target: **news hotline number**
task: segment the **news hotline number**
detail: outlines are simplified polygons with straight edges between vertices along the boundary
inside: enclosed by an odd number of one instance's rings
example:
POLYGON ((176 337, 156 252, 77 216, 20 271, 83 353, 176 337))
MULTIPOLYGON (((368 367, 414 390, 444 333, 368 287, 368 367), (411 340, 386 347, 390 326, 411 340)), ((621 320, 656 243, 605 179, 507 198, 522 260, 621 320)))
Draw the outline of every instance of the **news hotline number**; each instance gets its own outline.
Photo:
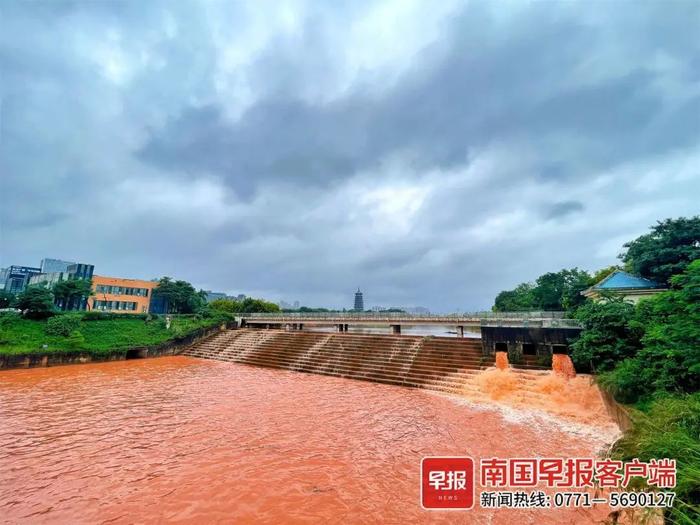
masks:
MULTIPOLYGON (((562 507, 591 507, 597 504, 606 504, 614 508, 645 507, 672 507, 676 493, 667 490, 655 491, 651 490, 643 491, 625 490, 633 480, 643 480, 650 488, 667 489, 676 487, 676 461, 666 458, 642 462, 637 459, 627 462, 605 459, 581 458, 490 458, 480 460, 478 474, 480 490, 478 505, 483 508, 539 508, 562 507), (542 486, 560 490, 550 495, 541 490, 523 490, 542 486), (590 491, 578 490, 587 488, 610 489, 610 492, 592 495, 590 491)), ((421 463, 421 506, 427 510, 464 510, 472 508, 476 502, 475 494, 477 473, 474 459, 467 457, 425 457, 421 463)))

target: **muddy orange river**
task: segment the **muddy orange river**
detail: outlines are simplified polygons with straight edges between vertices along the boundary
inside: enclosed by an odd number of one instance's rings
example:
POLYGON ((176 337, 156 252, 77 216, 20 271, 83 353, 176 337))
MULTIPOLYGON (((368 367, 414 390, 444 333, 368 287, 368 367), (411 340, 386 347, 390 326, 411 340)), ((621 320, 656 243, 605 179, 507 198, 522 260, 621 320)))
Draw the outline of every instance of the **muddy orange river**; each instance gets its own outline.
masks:
POLYGON ((516 510, 475 510, 454 512, 424 511, 419 502, 420 459, 428 455, 510 456, 590 456, 596 454, 608 438, 597 434, 594 427, 571 424, 513 409, 482 406, 460 398, 385 385, 181 357, 174 357, 110 363, 0 372, 0 521, 7 523, 407 523, 595 523, 606 516, 604 509, 516 510))

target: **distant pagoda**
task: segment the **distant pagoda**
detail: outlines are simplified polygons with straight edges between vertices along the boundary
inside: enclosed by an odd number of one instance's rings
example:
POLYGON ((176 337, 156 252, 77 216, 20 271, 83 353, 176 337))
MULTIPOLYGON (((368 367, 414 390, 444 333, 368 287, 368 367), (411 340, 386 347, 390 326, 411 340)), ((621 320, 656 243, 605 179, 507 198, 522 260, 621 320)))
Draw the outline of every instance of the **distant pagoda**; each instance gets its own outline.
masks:
POLYGON ((364 306, 363 295, 358 286, 358 290, 355 294, 354 301, 354 310, 357 311, 364 311, 364 306))

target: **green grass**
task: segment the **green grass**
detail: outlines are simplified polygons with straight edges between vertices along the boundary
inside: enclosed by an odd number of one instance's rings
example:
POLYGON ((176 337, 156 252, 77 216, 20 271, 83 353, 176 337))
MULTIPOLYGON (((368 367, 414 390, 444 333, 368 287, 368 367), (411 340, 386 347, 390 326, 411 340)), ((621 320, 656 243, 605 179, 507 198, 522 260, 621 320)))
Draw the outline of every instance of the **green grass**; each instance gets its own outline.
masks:
POLYGON ((700 393, 681 396, 658 396, 643 403, 638 403, 632 413, 634 426, 614 445, 613 456, 618 459, 629 460, 636 458, 645 461, 667 457, 677 460, 677 480, 675 505, 665 516, 667 523, 688 525, 700 523, 700 393))
POLYGON ((123 317, 95 320, 81 320, 78 329, 79 334, 67 337, 48 335, 46 331, 46 320, 28 320, 12 314, 2 314, 0 318, 0 355, 72 353, 79 351, 94 355, 103 355, 112 351, 125 350, 129 348, 157 344, 188 335, 199 329, 214 326, 229 319, 220 315, 204 318, 197 316, 173 316, 170 330, 166 330, 163 317, 147 321, 142 316, 131 318, 123 317))

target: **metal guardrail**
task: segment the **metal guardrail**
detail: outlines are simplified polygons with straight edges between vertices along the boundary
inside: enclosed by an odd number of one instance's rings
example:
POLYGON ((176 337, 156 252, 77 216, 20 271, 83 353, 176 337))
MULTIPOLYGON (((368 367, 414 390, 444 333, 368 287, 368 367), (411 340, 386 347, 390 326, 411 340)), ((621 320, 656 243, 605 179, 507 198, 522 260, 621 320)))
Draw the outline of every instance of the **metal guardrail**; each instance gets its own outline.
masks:
POLYGON ((485 311, 473 312, 442 314, 423 313, 415 314, 397 312, 282 312, 260 313, 242 313, 237 315, 244 318, 280 318, 280 317, 321 319, 342 317, 350 319, 367 318, 402 318, 420 319, 443 318, 506 318, 521 319, 526 318, 535 319, 564 319, 564 312, 554 311, 501 312, 485 311))
POLYGON ((546 311, 528 312, 498 312, 485 311, 481 312, 472 312, 445 314, 411 314, 396 312, 301 312, 247 313, 237 314, 237 317, 247 320, 251 319, 273 321, 295 322, 302 321, 366 321, 389 322, 393 321, 416 322, 426 321, 439 322, 471 322, 494 321, 539 321, 551 323, 576 323, 576 321, 564 318, 564 312, 550 312, 546 311))

